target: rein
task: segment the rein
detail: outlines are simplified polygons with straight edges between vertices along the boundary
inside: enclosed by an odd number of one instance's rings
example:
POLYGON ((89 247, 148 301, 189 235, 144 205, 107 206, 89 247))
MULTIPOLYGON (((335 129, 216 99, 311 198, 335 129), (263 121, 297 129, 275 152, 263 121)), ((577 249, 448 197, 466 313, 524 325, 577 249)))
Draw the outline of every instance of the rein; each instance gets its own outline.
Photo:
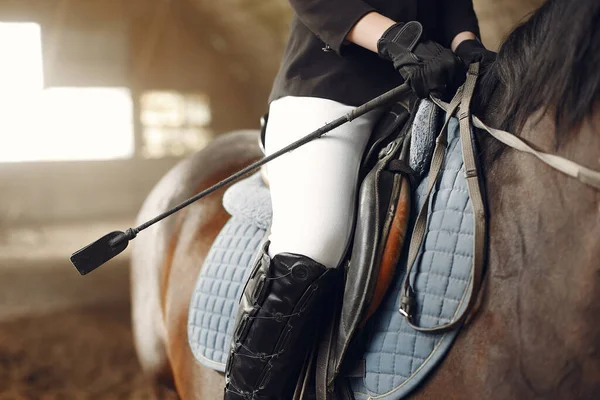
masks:
POLYGON ((417 217, 409 249, 407 271, 402 285, 399 310, 411 327, 418 331, 428 333, 440 333, 458 327, 475 311, 482 281, 485 258, 486 214, 479 172, 474 150, 474 145, 471 135, 472 126, 484 130, 501 142, 512 148, 535 156, 547 165, 600 191, 600 172, 592 170, 562 157, 540 151, 513 134, 505 131, 488 127, 478 117, 470 115, 470 105, 479 74, 479 62, 470 65, 465 84, 458 91, 449 104, 432 97, 433 102, 447 113, 445 122, 437 138, 430 170, 430 178, 424 203, 417 217), (414 322, 414 310, 416 306, 416 294, 411 281, 411 274, 425 235, 429 202, 433 189, 437 183, 447 147, 447 126, 450 118, 458 112, 460 132, 466 181, 473 208, 475 226, 474 239, 474 253, 469 284, 468 297, 462 299, 456 315, 450 322, 427 328, 419 326, 414 322))
POLYGON ((543 162, 553 168, 561 172, 578 180, 582 183, 594 188, 600 191, 600 172, 592 170, 567 159, 551 154, 543 152, 530 145, 515 135, 502 130, 491 128, 483 123, 479 118, 473 115, 473 126, 482 129, 504 144, 514 149, 534 155, 543 162))

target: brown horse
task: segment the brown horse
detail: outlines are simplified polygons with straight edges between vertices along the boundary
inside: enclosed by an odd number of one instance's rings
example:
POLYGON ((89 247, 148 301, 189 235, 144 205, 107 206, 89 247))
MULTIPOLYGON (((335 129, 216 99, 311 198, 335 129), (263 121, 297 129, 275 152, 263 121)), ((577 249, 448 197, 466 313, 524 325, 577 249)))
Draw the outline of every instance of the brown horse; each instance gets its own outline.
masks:
MULTIPOLYGON (((600 393, 600 217, 600 192, 552 169, 529 155, 505 148, 489 136, 479 132, 478 137, 485 177, 489 218, 489 254, 480 308, 474 319, 464 327, 448 357, 412 398, 424 399, 593 399, 600 393)), ((539 148, 596 169, 600 168, 600 132, 594 129, 600 122, 596 107, 600 99, 600 3, 596 0, 551 0, 511 34, 499 52, 498 59, 479 84, 473 111, 490 125, 508 129, 539 148)), ((172 383, 182 399, 218 399, 223 395, 224 376, 196 364, 187 340, 188 308, 194 284, 209 247, 228 217, 221 205, 222 190, 202 200, 140 236, 134 244, 132 273, 134 330, 138 354, 143 367, 159 381, 172 383)), ((180 164, 161 180, 145 203, 138 219, 142 222, 173 206, 260 157, 256 132, 248 131, 225 135, 180 164)))

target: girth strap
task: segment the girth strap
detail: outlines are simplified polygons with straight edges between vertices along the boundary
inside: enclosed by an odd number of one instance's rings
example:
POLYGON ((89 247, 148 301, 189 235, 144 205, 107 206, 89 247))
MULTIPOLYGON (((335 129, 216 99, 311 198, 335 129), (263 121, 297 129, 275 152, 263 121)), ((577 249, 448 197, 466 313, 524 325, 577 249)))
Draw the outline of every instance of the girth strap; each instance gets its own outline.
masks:
POLYGON ((436 333, 454 329, 463 323, 476 304, 481 283, 485 258, 486 217, 474 147, 470 130, 470 103, 475 87, 479 71, 479 62, 470 65, 465 85, 457 92, 446 110, 446 117, 444 125, 437 139, 432 160, 426 197, 416 220, 409 249, 407 268, 401 291, 399 312, 405 317, 408 324, 414 329, 421 332, 436 333), (429 206, 429 200, 437 183, 447 148, 447 126, 451 117, 456 111, 460 104, 459 120, 464 166, 469 194, 471 198, 475 225, 474 242, 474 254, 469 283, 468 299, 461 298, 461 305, 467 300, 467 304, 459 314, 460 306, 457 310, 457 314, 450 322, 427 328, 416 325, 413 318, 416 307, 416 296, 411 281, 411 273, 414 267, 426 233, 426 225, 429 206))

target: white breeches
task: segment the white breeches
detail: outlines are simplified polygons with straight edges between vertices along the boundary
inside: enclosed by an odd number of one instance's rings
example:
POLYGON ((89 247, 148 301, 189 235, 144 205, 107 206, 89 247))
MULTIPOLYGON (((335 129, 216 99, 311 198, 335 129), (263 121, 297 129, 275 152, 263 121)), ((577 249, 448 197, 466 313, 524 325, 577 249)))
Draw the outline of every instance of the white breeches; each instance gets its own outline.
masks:
MULTIPOLYGON (((338 266, 346 250, 353 225, 360 162, 374 124, 381 112, 374 111, 341 126, 321 137, 267 164, 267 173, 270 184, 273 212, 269 251, 271 257, 282 252, 296 253, 309 257, 329 268, 338 266)), ((288 96, 274 101, 270 105, 265 142, 265 150, 268 155, 301 138, 329 122, 349 112, 354 108, 334 101, 320 98, 288 96)))

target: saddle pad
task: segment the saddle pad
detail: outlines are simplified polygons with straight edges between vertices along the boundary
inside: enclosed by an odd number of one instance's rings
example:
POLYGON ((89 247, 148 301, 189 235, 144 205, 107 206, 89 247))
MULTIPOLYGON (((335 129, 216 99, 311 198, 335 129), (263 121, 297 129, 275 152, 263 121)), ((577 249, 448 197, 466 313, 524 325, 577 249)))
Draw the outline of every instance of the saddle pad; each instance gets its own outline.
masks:
POLYGON ((215 240, 205 259, 203 267, 198 277, 191 301, 188 317, 188 339, 195 358, 204 366, 219 371, 224 372, 233 330, 234 321, 243 287, 251 270, 252 265, 265 234, 266 230, 260 228, 242 218, 232 217, 225 225, 215 240))
POLYGON ((264 230, 268 229, 271 225, 272 213, 272 206, 271 202, 270 191, 264 183, 259 172, 233 185, 225 191, 223 199, 223 205, 225 209, 230 215, 235 216, 242 222, 254 225, 264 230))
MULTIPOLYGON (((427 232, 413 271, 418 303, 416 319, 419 326, 429 327, 448 322, 466 305, 473 253, 473 239, 474 224, 471 205, 464 173, 458 120, 452 117, 448 129, 448 149, 437 185, 430 201, 430 209, 427 222, 427 232)), ((398 311, 401 286, 406 270, 406 253, 393 283, 382 305, 367 326, 366 348, 362 353, 365 375, 361 378, 350 379, 356 399, 375 399, 398 400, 409 394, 437 365, 449 350, 459 329, 440 334, 426 334, 413 330, 398 311)), ((415 192, 416 214, 421 207, 426 194, 427 182, 426 177, 415 192)))
MULTIPOLYGON (((448 129, 448 149, 438 183, 431 198, 427 226, 428 230, 414 268, 418 305, 416 313, 417 322, 422 326, 431 326, 448 321, 465 305, 462 300, 466 299, 473 249, 473 226, 472 209, 463 172, 458 120, 452 117, 448 129)), ((259 215, 255 212, 239 215, 235 213, 218 236, 205 261, 197 281, 190 308, 188 323, 188 334, 191 347, 196 358, 202 365, 224 372, 239 297, 265 233, 249 215, 259 215)), ((408 326, 398 311, 399 294, 406 265, 405 257, 399 267, 394 283, 380 308, 368 323, 362 336, 367 338, 360 353, 362 360, 358 360, 364 367, 364 377, 350 379, 356 399, 401 399, 417 386, 434 368, 448 351, 457 334, 458 330, 436 335, 419 333, 408 326)), ((413 204, 420 209, 428 182, 425 177, 414 193, 413 204)), ((261 187, 262 183, 256 175, 245 180, 261 187)), ((242 190, 237 193, 247 199, 242 190)), ((249 189, 254 193, 261 189, 249 189)))

